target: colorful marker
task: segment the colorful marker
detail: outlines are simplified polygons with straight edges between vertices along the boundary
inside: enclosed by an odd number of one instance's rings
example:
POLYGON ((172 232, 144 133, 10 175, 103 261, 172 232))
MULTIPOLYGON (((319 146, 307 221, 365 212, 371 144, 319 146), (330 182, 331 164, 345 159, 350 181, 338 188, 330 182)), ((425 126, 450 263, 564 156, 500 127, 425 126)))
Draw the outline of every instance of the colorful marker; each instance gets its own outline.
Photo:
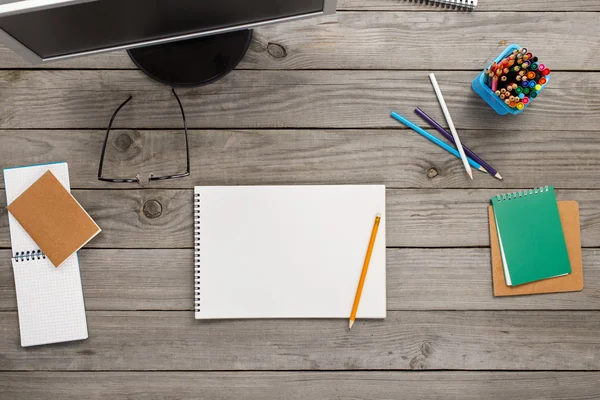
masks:
POLYGON ((492 84, 491 88, 494 93, 497 89, 498 81, 498 77, 496 76, 494 76, 492 80, 492 84))

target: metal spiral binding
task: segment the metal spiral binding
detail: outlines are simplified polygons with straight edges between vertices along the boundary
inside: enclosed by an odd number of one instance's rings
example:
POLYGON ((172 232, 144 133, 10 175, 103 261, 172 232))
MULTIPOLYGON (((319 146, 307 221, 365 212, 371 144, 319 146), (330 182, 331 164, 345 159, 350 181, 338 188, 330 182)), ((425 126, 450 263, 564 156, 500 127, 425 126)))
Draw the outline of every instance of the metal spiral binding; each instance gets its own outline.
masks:
POLYGON ((14 256, 15 262, 22 262, 34 260, 46 259, 46 255, 40 250, 31 250, 33 251, 16 252, 14 256))
POLYGON ((475 7, 475 2, 472 0, 406 0, 413 3, 429 5, 444 8, 466 11, 472 11, 475 7))
POLYGON ((194 197, 194 260, 195 271, 194 269, 195 281, 194 285, 195 287, 195 312, 200 312, 200 271, 201 267, 200 262, 200 209, 200 194, 195 194, 194 197))
POLYGON ((496 196, 497 201, 507 201, 512 200, 538 194, 548 192, 550 187, 546 186, 544 187, 536 188, 523 191, 514 192, 500 195, 496 196))

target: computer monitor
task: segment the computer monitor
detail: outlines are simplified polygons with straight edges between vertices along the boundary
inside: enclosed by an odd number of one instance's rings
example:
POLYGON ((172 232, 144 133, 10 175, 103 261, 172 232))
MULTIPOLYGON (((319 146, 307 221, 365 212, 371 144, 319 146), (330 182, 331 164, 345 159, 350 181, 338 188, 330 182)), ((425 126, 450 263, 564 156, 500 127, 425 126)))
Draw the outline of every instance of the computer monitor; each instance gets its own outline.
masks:
POLYGON ((210 83, 225 76, 241 61, 249 46, 253 28, 268 24, 334 13, 337 0, 0 0, 0 42, 34 63, 39 63, 126 49, 136 65, 152 78, 175 87, 200 85, 210 83))

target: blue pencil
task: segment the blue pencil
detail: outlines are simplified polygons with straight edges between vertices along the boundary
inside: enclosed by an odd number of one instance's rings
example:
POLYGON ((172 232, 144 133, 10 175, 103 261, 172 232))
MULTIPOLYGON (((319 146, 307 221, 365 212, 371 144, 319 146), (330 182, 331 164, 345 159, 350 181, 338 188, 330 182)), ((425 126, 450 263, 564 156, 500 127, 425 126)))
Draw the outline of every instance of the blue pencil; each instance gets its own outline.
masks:
MULTIPOLYGON (((390 116, 413 130, 445 150, 452 154, 457 158, 461 159, 460 153, 457 150, 431 134, 402 116, 395 112, 392 112, 390 116)), ((474 168, 479 170, 479 171, 487 173, 487 171, 478 163, 469 157, 467 157, 469 164, 474 168)))

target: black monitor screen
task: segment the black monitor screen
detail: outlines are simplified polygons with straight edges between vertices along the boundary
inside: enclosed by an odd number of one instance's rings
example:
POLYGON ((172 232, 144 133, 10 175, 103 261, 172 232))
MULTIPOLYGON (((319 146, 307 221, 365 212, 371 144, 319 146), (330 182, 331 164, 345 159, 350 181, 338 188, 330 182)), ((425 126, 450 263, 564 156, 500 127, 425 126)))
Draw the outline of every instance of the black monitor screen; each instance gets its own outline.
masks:
POLYGON ((48 58, 144 42, 152 40, 282 18, 323 11, 325 0, 100 0, 91 2, 37 11, 0 18, 0 28, 27 47, 42 58, 48 58))

